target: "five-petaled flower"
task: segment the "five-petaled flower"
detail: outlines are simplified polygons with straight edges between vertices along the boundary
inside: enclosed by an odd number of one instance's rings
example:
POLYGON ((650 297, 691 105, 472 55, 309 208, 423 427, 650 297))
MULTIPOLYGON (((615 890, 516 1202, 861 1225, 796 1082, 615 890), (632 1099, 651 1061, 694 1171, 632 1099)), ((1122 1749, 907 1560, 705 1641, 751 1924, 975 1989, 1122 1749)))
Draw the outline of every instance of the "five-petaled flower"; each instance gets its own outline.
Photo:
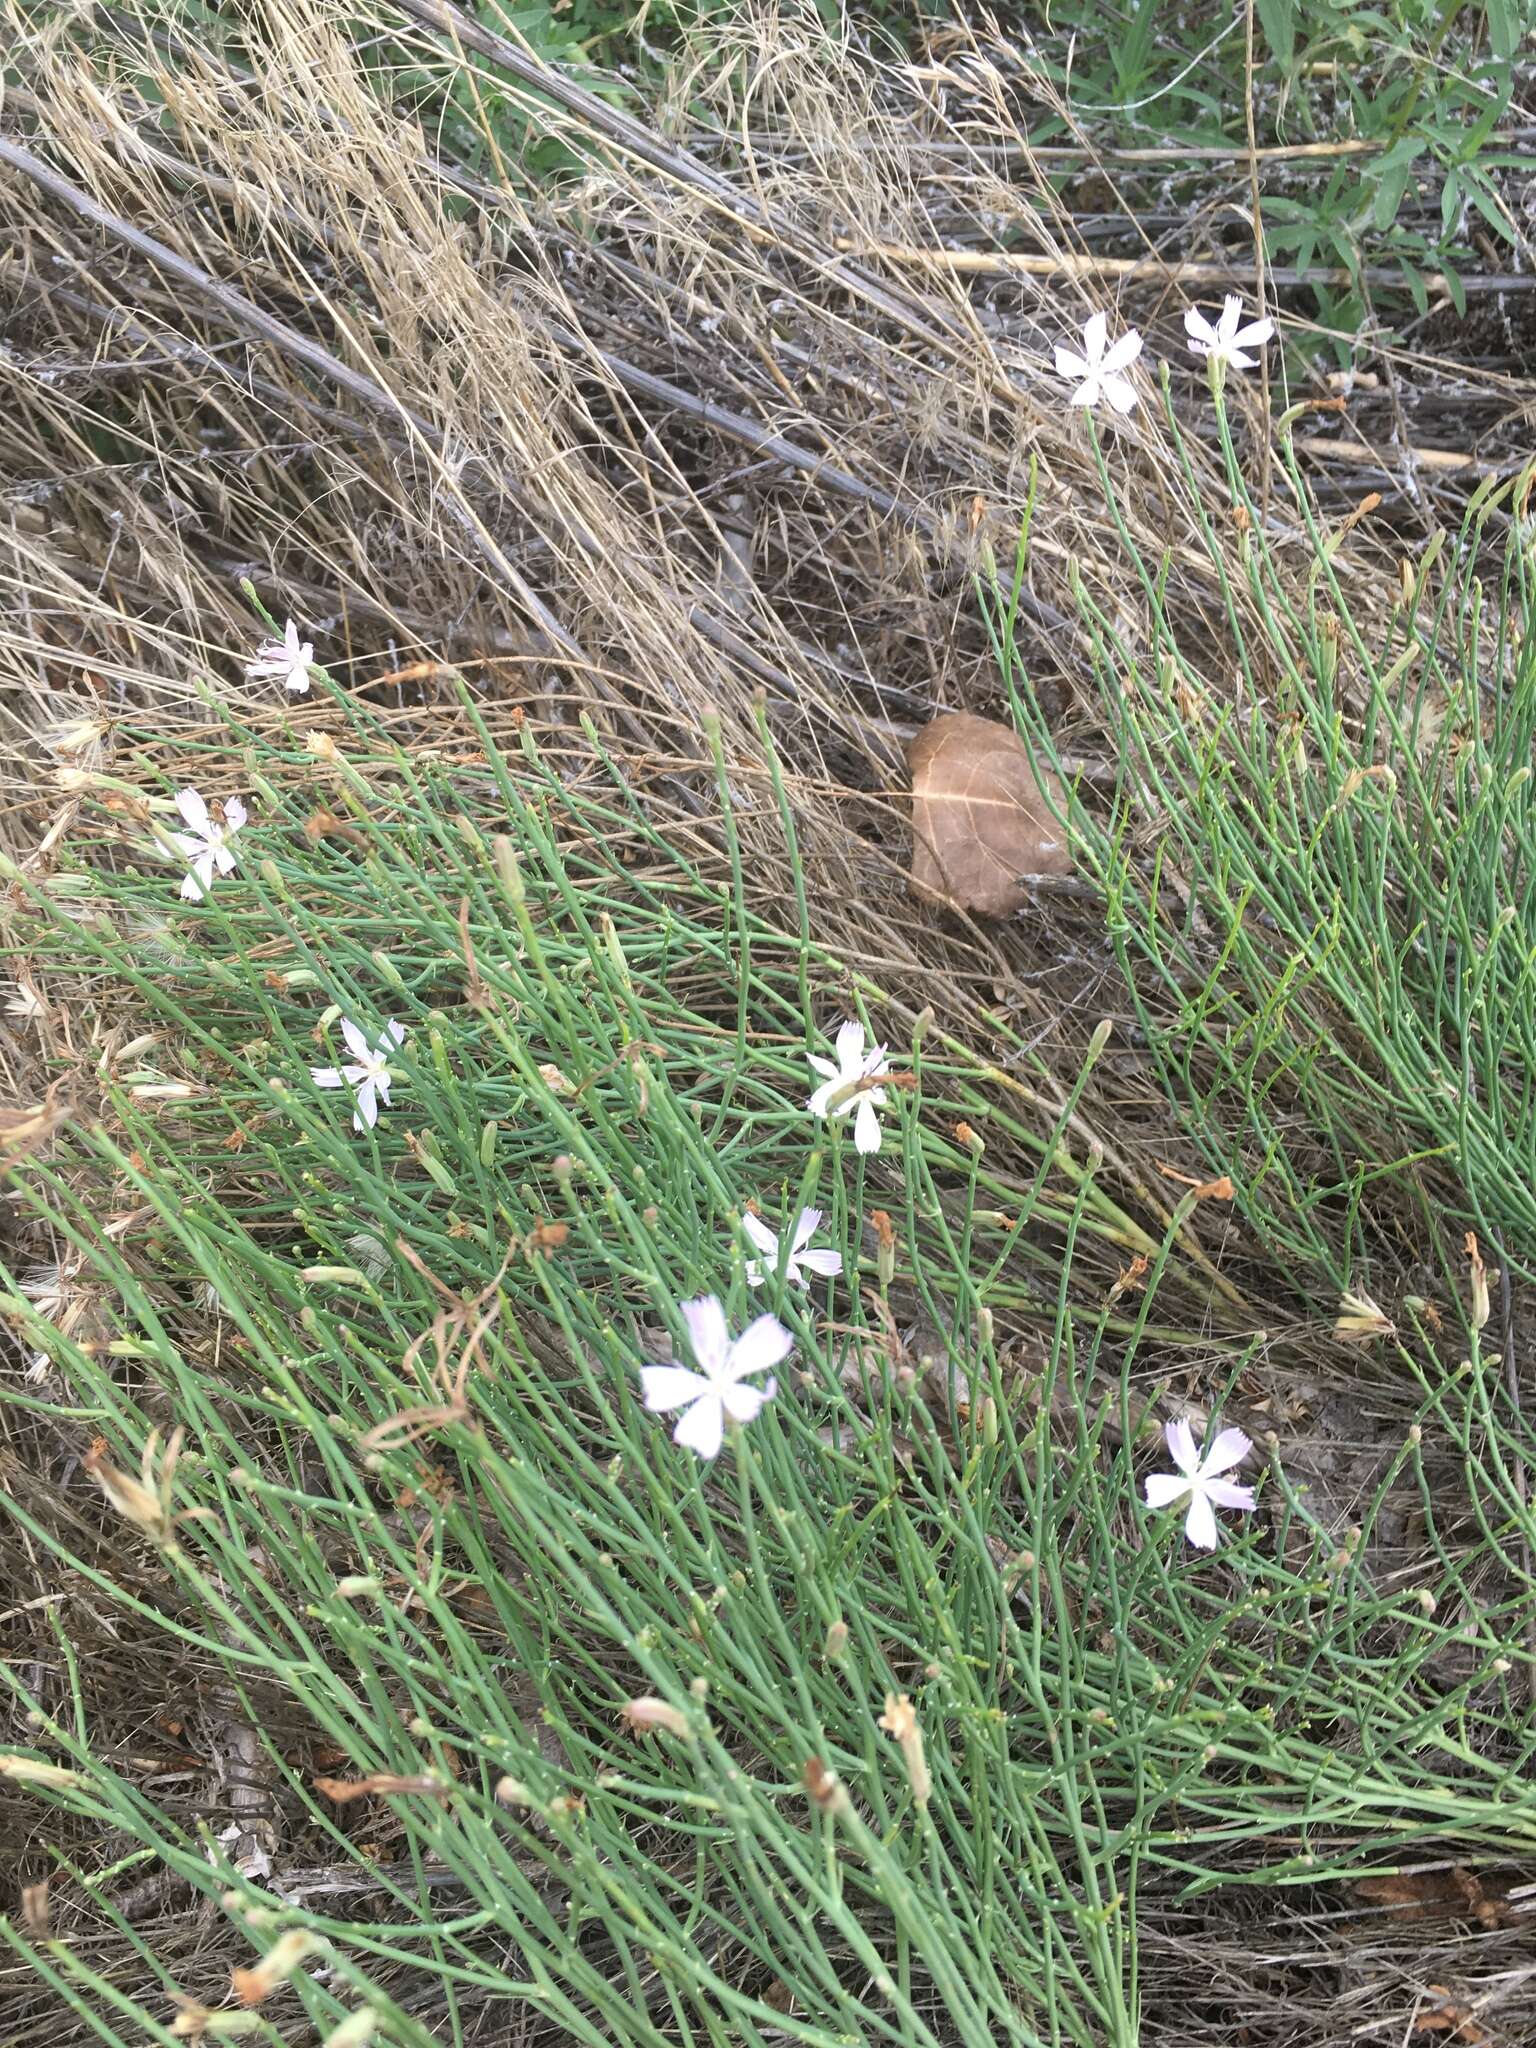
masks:
POLYGON ((673 1441, 707 1460, 716 1457, 722 1445, 726 1417, 737 1423, 749 1423, 778 1389, 772 1376, 763 1387, 746 1384, 747 1375, 767 1370, 782 1361, 793 1348, 793 1337, 771 1314, 758 1317, 734 1341, 730 1338, 721 1301, 712 1295, 679 1304, 698 1371, 675 1365, 645 1365, 640 1368, 645 1409, 655 1414, 684 1409, 673 1431, 673 1441))
POLYGON ((1186 1539, 1199 1549, 1215 1549, 1219 1535, 1213 1505, 1251 1512, 1255 1505, 1254 1490, 1218 1476, 1238 1466, 1251 1448, 1250 1440, 1240 1429, 1223 1430, 1199 1453, 1188 1422, 1181 1418, 1165 1425, 1165 1442, 1178 1470, 1176 1474, 1150 1474, 1145 1483, 1145 1499, 1150 1508, 1171 1507, 1188 1493, 1190 1501, 1185 1527, 1186 1539))
POLYGON ((868 1084, 889 1071, 884 1047, 876 1045, 866 1052, 864 1027, 855 1021, 846 1021, 837 1029, 835 1063, 813 1053, 807 1056, 815 1072, 826 1078, 810 1097, 807 1106, 812 1115, 827 1118, 855 1113, 855 1142, 859 1153, 877 1153, 881 1145, 881 1133, 877 1110, 885 1105, 885 1090, 868 1084))
POLYGON ((224 823, 216 823, 210 816, 206 801, 198 791, 190 788, 177 792, 175 806, 191 832, 171 835, 176 847, 190 868, 180 887, 181 898, 189 902, 202 901, 211 891, 214 874, 230 874, 236 867, 236 858, 229 841, 246 822, 247 812, 238 797, 224 802, 224 823))
POLYGON ((281 678, 287 691, 293 694, 307 694, 310 689, 309 671, 314 659, 313 643, 300 641, 297 625, 289 618, 282 639, 269 638, 258 647, 255 657, 247 666, 246 673, 253 680, 281 678))
POLYGON ((1137 402, 1136 388, 1122 374, 1140 354, 1143 340, 1138 330, 1130 329, 1111 346, 1106 348, 1108 323, 1106 314, 1100 311, 1091 316, 1083 328, 1083 355, 1059 345, 1055 349, 1056 372, 1063 378, 1078 381, 1069 403, 1086 407, 1095 406, 1103 396, 1118 413, 1128 414, 1137 402))
POLYGON ((1244 352, 1261 348, 1274 334, 1274 322, 1268 316, 1242 326, 1242 302, 1239 296, 1230 293, 1224 300, 1223 311, 1214 325, 1195 308, 1186 309, 1184 319, 1190 350, 1197 355, 1209 358, 1213 364, 1245 369, 1253 368, 1258 358, 1244 352))
POLYGON ((396 1021, 387 1022, 372 1049, 360 1025, 343 1017, 340 1026, 344 1042, 355 1058, 341 1067, 312 1067, 311 1078, 322 1089, 349 1087, 355 1090, 353 1126, 358 1132, 377 1123, 380 1101, 387 1107, 392 1078, 388 1063, 391 1053, 405 1041, 405 1027, 396 1021))
MULTIPOLYGON (((784 1265, 784 1280, 808 1288, 807 1271, 825 1277, 835 1277, 843 1271, 843 1256, 834 1249, 813 1247, 810 1243, 822 1220, 822 1212, 814 1207, 799 1211, 784 1265)), ((745 1272, 749 1284, 756 1288, 778 1272, 780 1259, 780 1238, 749 1210, 741 1216, 743 1230, 762 1257, 746 1263, 745 1272)))

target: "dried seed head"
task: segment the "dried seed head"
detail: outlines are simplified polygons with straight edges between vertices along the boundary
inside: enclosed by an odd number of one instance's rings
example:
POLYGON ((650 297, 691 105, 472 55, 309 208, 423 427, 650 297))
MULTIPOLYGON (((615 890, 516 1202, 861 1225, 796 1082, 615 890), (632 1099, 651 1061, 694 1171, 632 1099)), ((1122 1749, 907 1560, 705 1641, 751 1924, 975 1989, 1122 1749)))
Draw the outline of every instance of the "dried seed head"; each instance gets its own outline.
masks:
POLYGON ((291 1976, 305 1958, 325 1945, 307 1929, 297 1928, 283 1934, 264 1958, 254 1966, 231 1971, 231 1985, 242 2005, 249 2007, 261 2004, 291 1976))
POLYGON ((668 1702, 653 1696, 640 1696, 626 1701, 621 1711, 622 1718, 633 1732, 649 1732, 663 1729, 675 1735, 686 1738, 692 1733, 686 1716, 668 1702))
POLYGON ((802 1767, 802 1780, 807 1796, 822 1813, 835 1814, 848 1810, 850 1803, 846 1789, 837 1774, 826 1767, 819 1758, 810 1757, 802 1767))
POLYGON ((1479 1332, 1487 1323, 1491 1314, 1486 1265, 1481 1256, 1475 1234, 1469 1231, 1465 1238, 1465 1247, 1469 1258, 1471 1271, 1471 1328, 1479 1332))
POLYGON ((931 1780, 926 1763, 922 1733, 910 1698, 907 1694, 895 1695, 887 1693, 885 1700, 885 1708, 877 1723, 879 1727, 893 1736, 901 1749, 914 1801, 920 1807, 926 1806, 931 1794, 931 1780))
POLYGON ((378 2025, 378 2015, 372 2008, 363 2008, 351 2014, 325 2036, 321 2048, 364 2048, 372 2040, 378 2025))
POLYGON ((1338 1314, 1334 1326, 1334 1334, 1341 1342, 1361 1344, 1395 1335, 1395 1325, 1370 1296, 1356 1292, 1344 1292, 1340 1297, 1338 1314))

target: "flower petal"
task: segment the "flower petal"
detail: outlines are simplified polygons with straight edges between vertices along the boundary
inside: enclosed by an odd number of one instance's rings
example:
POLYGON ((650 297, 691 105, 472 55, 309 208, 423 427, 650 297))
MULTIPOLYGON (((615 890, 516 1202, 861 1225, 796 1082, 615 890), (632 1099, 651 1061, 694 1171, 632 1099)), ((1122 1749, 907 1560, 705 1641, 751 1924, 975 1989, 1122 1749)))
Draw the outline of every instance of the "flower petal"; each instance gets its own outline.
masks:
POLYGON ((1224 298, 1223 309, 1217 324, 1217 333, 1221 343, 1229 347, 1235 338, 1242 315, 1242 300, 1238 294, 1227 294, 1224 298))
POLYGON ((1091 407, 1096 404, 1103 390, 1096 373, 1085 381, 1070 395, 1068 403, 1074 406, 1091 407))
POLYGON ((1145 1482, 1145 1499, 1148 1506, 1157 1509, 1165 1508, 1181 1498, 1189 1489, 1191 1482, 1187 1476, 1174 1474, 1154 1474, 1148 1476, 1145 1482))
POLYGON ((1185 309, 1184 320, 1185 330, 1196 353, 1207 354, 1217 343, 1217 332, 1211 323, 1194 306, 1185 309))
POLYGON ((343 1075, 340 1070, 334 1067, 312 1067, 310 1071, 312 1080, 321 1089, 336 1089, 344 1085, 343 1075))
POLYGON ((206 838, 212 829, 206 802, 200 792, 190 787, 177 792, 175 799, 176 808, 186 823, 196 832, 206 838))
POLYGON ((748 1374, 768 1369, 782 1361, 794 1349, 793 1335, 771 1314, 763 1314, 755 1319, 730 1347, 724 1376, 733 1382, 748 1374))
POLYGON ((723 1442, 724 1414, 723 1402, 718 1394, 711 1392, 700 1398, 687 1408, 673 1431, 673 1439, 678 1445, 692 1450, 703 1459, 713 1459, 718 1453, 723 1442))
POLYGON ((1123 415, 1129 414, 1138 402, 1138 395, 1134 387, 1121 376, 1106 373, 1102 380, 1103 393, 1115 411, 1123 415))
POLYGON ((730 1347, 730 1341, 723 1308, 717 1297, 705 1296, 678 1304, 688 1330, 691 1348, 697 1365, 708 1375, 713 1376, 725 1367, 730 1347))
POLYGON ((1250 1439, 1239 1429, 1222 1430, 1206 1447, 1199 1466, 1199 1474, 1203 1479, 1226 1471, 1239 1464, 1252 1448, 1250 1439))
POLYGON ((859 1099, 855 1122, 855 1148, 862 1154, 878 1153, 881 1147, 881 1128, 875 1105, 868 1094, 859 1099))
POLYGON ((806 1054, 808 1062, 816 1072, 833 1081, 839 1077, 839 1069, 835 1062, 815 1053, 806 1054))
POLYGON ((858 1072, 863 1058, 865 1042, 865 1033, 863 1025, 855 1020, 848 1020, 841 1024, 836 1035, 835 1044, 839 1075, 848 1076, 858 1072))
POLYGON ((379 1047, 381 1055, 387 1056, 387 1051, 401 1047, 407 1035, 407 1028, 397 1020, 390 1020, 385 1026, 380 1038, 379 1047))
POLYGON ((1085 324, 1083 331, 1084 354, 1090 371, 1098 369, 1103 364, 1108 323, 1107 313, 1100 311, 1093 314, 1085 324))
POLYGON ((358 1089, 355 1100, 354 1125, 356 1129, 372 1128, 378 1121, 378 1106, 375 1083, 371 1077, 364 1080, 358 1089))
POLYGON ((209 892, 200 879, 196 871, 192 871, 185 876, 180 886, 180 899, 190 902, 201 902, 209 892))
POLYGON ((1142 350, 1143 339, 1139 331, 1133 328, 1123 334, 1108 351, 1099 367, 1101 377, 1107 380, 1114 373, 1124 370, 1137 359, 1142 350))
POLYGON ((1203 1489, 1209 1499, 1218 1505, 1245 1512, 1254 1510, 1256 1502, 1253 1488, 1236 1484, 1227 1480, 1217 1478, 1203 1481, 1203 1489))
POLYGON ((1165 1424, 1164 1436, 1169 1452, 1180 1471, 1193 1477, 1200 1471, 1200 1460, 1188 1421, 1182 1417, 1165 1424))
POLYGON ((361 1028, 355 1021, 344 1017, 340 1024, 341 1035, 348 1050, 357 1061, 365 1063, 370 1059, 370 1049, 366 1036, 361 1028))
POLYGON ((749 1210, 744 1212, 741 1218, 741 1225, 744 1233, 767 1261, 777 1264, 779 1245, 778 1237, 764 1224, 759 1217, 749 1210))
POLYGON ((247 810, 242 800, 236 796, 226 800, 224 807, 227 829, 236 830, 243 827, 247 821, 247 810))
POLYGON ((711 1392, 711 1383, 702 1375, 676 1365, 645 1365, 640 1368, 644 1406, 651 1413, 664 1413, 706 1396, 711 1392))
POLYGON ((1212 1550, 1218 1546, 1219 1534, 1213 1507, 1204 1492, 1196 1488, 1193 1493, 1185 1525, 1185 1536, 1193 1546, 1205 1550, 1212 1550))
POLYGON ((736 1422, 744 1424, 753 1421, 767 1401, 773 1397, 776 1387, 772 1381, 763 1387, 741 1382, 721 1389, 719 1399, 727 1415, 736 1422))
MULTIPOLYGON (((812 1115, 825 1118, 831 1113, 831 1097, 842 1083, 835 1077, 817 1088, 807 1101, 807 1109, 812 1115)), ((837 1113, 846 1113, 846 1104, 837 1113)))
POLYGON ((832 1248, 807 1248, 797 1254, 799 1263, 817 1275, 824 1277, 837 1277, 843 1270, 843 1258, 841 1253, 832 1248))
POLYGON ((819 1227, 822 1219, 822 1213, 819 1209, 807 1207, 799 1212, 795 1225, 792 1238, 792 1249, 797 1252, 807 1245, 819 1227))
POLYGON ((285 676, 285 688, 292 694, 308 694, 311 687, 307 667, 296 666, 288 670, 285 676))
POLYGON ((1054 352, 1057 375, 1068 380, 1080 380, 1091 376, 1090 365, 1077 353, 1058 344, 1054 352))

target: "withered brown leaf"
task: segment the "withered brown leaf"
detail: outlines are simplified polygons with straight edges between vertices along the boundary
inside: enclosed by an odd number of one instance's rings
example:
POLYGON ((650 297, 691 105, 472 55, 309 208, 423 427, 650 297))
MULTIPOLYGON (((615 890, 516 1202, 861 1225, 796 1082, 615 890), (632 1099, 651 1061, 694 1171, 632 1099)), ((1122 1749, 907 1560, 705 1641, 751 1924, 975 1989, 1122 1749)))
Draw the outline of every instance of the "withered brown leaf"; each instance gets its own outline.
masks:
POLYGON ((1048 770, 1037 773, 1022 742, 1008 726, 968 713, 944 713, 919 732, 908 748, 913 784, 913 844, 910 880, 914 892, 953 908, 998 916, 1013 914, 1031 899, 1022 877, 1070 875, 1071 863, 1061 826, 1050 807, 1066 808, 1061 784, 1048 770))

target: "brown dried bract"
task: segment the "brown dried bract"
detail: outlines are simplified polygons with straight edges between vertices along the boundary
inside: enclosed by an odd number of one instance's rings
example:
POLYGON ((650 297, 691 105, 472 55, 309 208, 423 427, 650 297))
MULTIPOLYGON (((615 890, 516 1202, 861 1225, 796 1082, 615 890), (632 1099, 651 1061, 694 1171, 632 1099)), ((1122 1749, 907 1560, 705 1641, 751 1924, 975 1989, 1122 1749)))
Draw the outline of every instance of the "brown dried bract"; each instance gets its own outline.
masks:
POLYGON ((1070 875, 1071 863, 1056 811, 1065 809, 1065 795, 1057 778, 1035 769, 1022 742, 1008 726, 967 713, 943 713, 910 742, 909 759, 913 782, 913 845, 910 881, 914 892, 953 908, 1003 917, 1017 911, 1031 899, 1024 877, 1070 875))
POLYGON ((412 1795, 446 1799, 452 1788, 433 1775, 404 1776, 388 1773, 377 1773, 358 1779, 342 1779, 331 1777, 317 1777, 312 1780, 314 1787, 334 1803, 347 1804, 364 1797, 375 1795, 412 1795))
POLYGON ((813 1756, 806 1760, 802 1768, 802 1780, 807 1796, 818 1809, 825 1813, 835 1813, 846 1807, 848 1800, 846 1789, 838 1775, 824 1764, 820 1758, 813 1756))

